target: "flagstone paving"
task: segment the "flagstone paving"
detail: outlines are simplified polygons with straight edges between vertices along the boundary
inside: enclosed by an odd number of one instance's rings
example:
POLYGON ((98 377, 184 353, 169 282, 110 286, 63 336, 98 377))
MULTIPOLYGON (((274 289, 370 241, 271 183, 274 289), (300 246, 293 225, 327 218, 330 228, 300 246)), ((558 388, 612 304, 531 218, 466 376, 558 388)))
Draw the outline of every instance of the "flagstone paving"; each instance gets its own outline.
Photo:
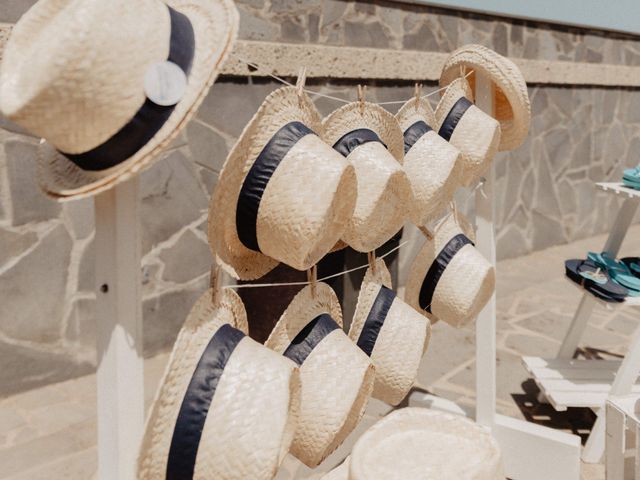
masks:
MULTIPOLYGON (((536 421, 585 436, 589 432, 594 416, 589 410, 573 409, 563 413, 556 413, 549 407, 536 403, 536 390, 520 363, 520 355, 554 356, 558 348, 580 298, 579 290, 565 280, 563 274, 563 259, 583 256, 589 250, 596 250, 604 244, 605 236, 599 236, 500 262, 498 266, 498 371, 497 394, 499 411, 504 414, 536 421)), ((0 400, 0 479, 20 480, 93 478, 96 468, 96 399, 95 376, 91 375, 25 392, 0 400)), ((416 386, 455 401, 463 407, 473 407, 475 402, 474 381, 474 326, 456 330, 439 322, 434 326, 431 344, 420 371, 416 386)), ((637 325, 638 313, 627 307, 612 309, 597 306, 581 346, 594 347, 612 353, 623 354, 637 325)), ((278 476, 279 480, 307 478, 319 478, 323 472, 341 462, 358 436, 390 409, 379 401, 372 401, 361 423, 345 444, 316 470, 307 469, 292 457, 287 457, 278 476)), ((163 354, 145 361, 145 395, 148 406, 169 355, 163 354)), ((621 253, 631 255, 640 253, 640 224, 630 230, 621 253)), ((583 480, 597 480, 605 478, 602 465, 583 465, 583 480)))

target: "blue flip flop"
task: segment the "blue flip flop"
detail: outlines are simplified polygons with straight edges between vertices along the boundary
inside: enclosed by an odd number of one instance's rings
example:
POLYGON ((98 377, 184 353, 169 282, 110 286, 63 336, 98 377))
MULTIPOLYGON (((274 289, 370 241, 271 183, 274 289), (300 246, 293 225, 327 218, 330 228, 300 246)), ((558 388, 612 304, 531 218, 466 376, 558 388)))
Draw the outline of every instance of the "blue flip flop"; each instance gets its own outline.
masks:
POLYGON ((620 285, 612 281, 605 271, 600 268, 592 261, 588 259, 586 260, 574 259, 565 261, 565 272, 567 277, 601 300, 618 303, 623 302, 628 295, 628 290, 620 285))
POLYGON ((640 296, 640 278, 634 275, 626 263, 618 261, 607 252, 603 252, 599 254, 594 252, 588 252, 588 258, 601 268, 607 271, 608 275, 613 281, 629 290, 629 296, 640 296))

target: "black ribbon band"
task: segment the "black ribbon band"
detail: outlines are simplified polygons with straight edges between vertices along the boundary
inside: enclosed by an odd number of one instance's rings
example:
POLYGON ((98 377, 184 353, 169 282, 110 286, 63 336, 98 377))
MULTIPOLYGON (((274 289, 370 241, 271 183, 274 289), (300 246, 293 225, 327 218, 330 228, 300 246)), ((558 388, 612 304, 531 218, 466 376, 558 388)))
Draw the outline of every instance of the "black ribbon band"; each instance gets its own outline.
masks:
POLYGON ((432 263, 426 275, 421 287, 419 297, 419 303, 420 307, 430 313, 432 300, 435 289, 442 275, 450 262, 460 249, 469 244, 474 245, 464 234, 458 234, 449 240, 449 241, 439 253, 432 263))
POLYGON ((284 356, 292 360, 301 366, 313 349, 330 333, 340 327, 332 318, 329 314, 325 313, 316 317, 299 332, 284 352, 284 356))
POLYGON ((173 434, 169 451, 166 475, 166 480, 184 480, 193 478, 198 449, 205 423, 211 403, 220 379, 226 365, 234 350, 245 335, 240 331, 225 323, 217 331, 210 340, 201 357, 192 376, 180 408, 173 434))
POLYGON ((269 181, 284 157, 301 138, 314 132, 300 122, 295 121, 282 126, 267 143, 256 159, 245 178, 239 194, 236 211, 236 227, 239 239, 246 248, 255 251, 260 251, 257 238, 257 219, 260 202, 269 181))
POLYGON ((375 132, 369 129, 361 128, 362 129, 357 129, 347 133, 340 138, 333 146, 334 149, 346 157, 359 146, 371 142, 380 142, 386 149, 386 146, 375 132))
POLYGON ((449 141, 457 125, 464 114, 464 113, 474 104, 465 97, 461 97, 453 106, 447 115, 439 130, 438 134, 447 141, 449 141))
POLYGON ((357 342, 357 345, 369 356, 371 356, 375 343, 396 295, 393 291, 381 284, 380 289, 368 314, 357 342))
POLYGON ((418 121, 405 130, 404 135, 404 150, 405 154, 409 151, 418 140, 425 134, 433 130, 430 126, 423 121, 418 121))
MULTIPOLYGON (((84 153, 74 154, 59 152, 83 170, 94 171, 103 170, 114 166, 131 157, 150 141, 166 122, 175 109, 175 105, 169 106, 159 106, 147 98, 141 107, 130 121, 116 133, 102 144, 84 153)), ((167 6, 170 16, 171 27, 169 55, 167 60, 177 64, 188 76, 192 64, 195 48, 195 37, 193 27, 187 16, 167 6)))

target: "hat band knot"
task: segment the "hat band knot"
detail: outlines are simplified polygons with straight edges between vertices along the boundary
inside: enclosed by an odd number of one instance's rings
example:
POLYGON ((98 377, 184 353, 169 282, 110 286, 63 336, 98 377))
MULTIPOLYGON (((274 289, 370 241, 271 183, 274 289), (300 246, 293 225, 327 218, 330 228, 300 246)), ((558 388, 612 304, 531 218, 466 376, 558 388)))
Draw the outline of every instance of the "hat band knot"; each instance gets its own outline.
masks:
POLYGON ((242 185, 238 198, 236 213, 236 228, 239 240, 247 248, 254 251, 260 251, 257 236, 257 221, 259 208, 262 197, 270 179, 286 155, 300 139, 307 135, 315 133, 301 122, 295 121, 287 124, 280 128, 267 143, 249 170, 242 185))
POLYGON ((474 104, 465 97, 461 97, 453 106, 447 115, 438 132, 439 135, 446 140, 449 141, 460 120, 468 109, 474 104))
POLYGON ((346 157, 359 146, 371 142, 377 142, 381 144, 387 149, 387 146, 374 131, 366 128, 361 128, 349 132, 342 136, 333 146, 334 149, 346 157))
POLYGON ((357 341, 357 345, 366 355, 370 357, 378 337, 380 331, 396 296, 395 292, 381 284, 377 295, 369 312, 366 319, 361 332, 357 341))
POLYGON ((315 318, 304 327, 296 336, 283 354, 283 355, 301 366, 313 349, 330 333, 340 327, 329 314, 323 313, 315 318))
POLYGON ((448 265, 460 249, 469 244, 474 245, 472 241, 463 234, 458 234, 451 238, 433 261, 426 275, 421 287, 419 297, 419 306, 431 314, 431 305, 434 292, 441 277, 448 265))
POLYGON ((245 337, 244 333, 227 324, 223 324, 212 337, 201 356, 190 381, 179 411, 171 442, 167 463, 166 480, 176 480, 188 478, 193 478, 198 448, 210 406, 217 387, 226 365, 238 344, 245 337))
POLYGON ((425 122, 421 120, 416 122, 405 130, 404 135, 404 153, 406 154, 421 137, 428 132, 434 130, 425 122))
MULTIPOLYGON (((83 170, 98 171, 110 168, 130 158, 149 142, 167 121, 174 110, 176 105, 161 106, 146 98, 144 103, 131 120, 116 133, 102 144, 86 152, 75 154, 59 152, 83 170)), ((187 16, 167 6, 170 16, 170 44, 168 61, 174 63, 184 71, 187 76, 190 72, 195 50, 195 37, 193 27, 187 16)))

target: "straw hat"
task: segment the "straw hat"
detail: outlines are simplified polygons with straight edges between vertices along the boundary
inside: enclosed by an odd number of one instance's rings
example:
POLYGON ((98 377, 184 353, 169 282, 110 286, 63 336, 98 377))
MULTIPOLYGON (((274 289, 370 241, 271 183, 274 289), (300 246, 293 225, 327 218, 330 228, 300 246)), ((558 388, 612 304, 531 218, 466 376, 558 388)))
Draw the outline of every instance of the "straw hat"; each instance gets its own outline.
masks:
POLYGON ((365 274, 359 294, 353 320, 348 335, 370 358, 375 368, 375 381, 372 396, 393 405, 400 403, 405 397, 414 383, 421 360, 429 342, 431 331, 430 322, 399 298, 391 289, 391 276, 383 260, 378 258, 365 274))
POLYGON ((247 280, 259 278, 281 262, 300 270, 308 269, 326 255, 340 238, 354 209, 356 198, 356 179, 353 167, 337 152, 321 140, 321 119, 312 101, 302 90, 304 78, 300 78, 298 87, 284 87, 271 93, 245 128, 226 161, 211 199, 209 215, 209 239, 212 249, 228 272, 236 278, 247 280))
POLYGON ((453 52, 446 61, 440 79, 441 86, 446 86, 460 75, 460 70, 472 70, 469 80, 475 90, 475 79, 478 72, 490 78, 494 91, 494 110, 495 118, 500 122, 502 135, 499 147, 501 151, 515 149, 523 143, 528 133, 531 115, 530 103, 526 83, 520 69, 510 60, 483 46, 471 44, 462 47, 453 52))
POLYGON ((460 480, 505 480, 499 445, 488 430, 463 417, 445 412, 420 408, 404 408, 391 413, 367 430, 355 444, 348 464, 337 467, 340 474, 333 472, 323 478, 335 480, 401 480, 414 479, 437 480, 453 479, 460 480))
POLYGON ((460 178, 463 185, 468 186, 475 182, 488 170, 495 155, 500 141, 500 127, 497 121, 482 111, 471 102, 473 98, 469 85, 465 78, 457 78, 449 84, 436 108, 435 115, 436 122, 433 129, 437 129, 439 135, 461 151, 462 159, 460 166, 460 178))
POLYGON ((326 283, 315 283, 300 290, 279 320, 265 345, 294 360, 299 365, 302 384, 300 418, 290 452, 308 466, 315 467, 339 446, 354 428, 363 414, 372 390, 375 374, 369 359, 342 331, 342 317, 339 302, 333 290, 326 283))
POLYGON ((299 371, 295 364, 245 336, 248 327, 245 310, 237 294, 228 289, 217 294, 214 302, 210 289, 195 304, 179 334, 147 420, 138 462, 138 478, 144 480, 175 478, 271 479, 288 450, 297 424, 300 396, 299 371))
POLYGON ((347 158, 355 168, 357 179, 357 202, 351 219, 342 238, 346 243, 357 251, 366 252, 376 249, 396 234, 404 224, 411 196, 410 185, 402 167, 403 155, 403 137, 398 123, 392 115, 380 106, 368 102, 361 101, 348 104, 330 114, 323 122, 325 128, 324 139, 347 158))
POLYGON ((425 225, 438 214, 451 199, 460 183, 458 176, 458 165, 461 161, 459 150, 441 137, 432 129, 436 122, 434 113, 427 99, 417 95, 402 106, 395 116, 404 134, 404 169, 411 185, 413 196, 413 200, 410 205, 410 219, 417 225, 425 225))
POLYGON ((439 319, 453 326, 461 326, 472 320, 489 300, 495 289, 495 273, 494 268, 473 245, 474 235, 472 227, 462 215, 455 213, 446 217, 434 229, 433 238, 427 240, 415 259, 410 270, 405 291, 405 301, 419 311, 425 313, 433 322, 439 319))
POLYGON ((6 117, 48 141, 42 146, 38 163, 39 183, 46 193, 61 200, 90 196, 110 188, 146 168, 175 137, 195 112, 231 50, 237 34, 238 16, 233 0, 148 0, 132 2, 128 0, 63 2, 55 0, 39 0, 17 23, 4 51, 0 77, 0 107, 6 117))

